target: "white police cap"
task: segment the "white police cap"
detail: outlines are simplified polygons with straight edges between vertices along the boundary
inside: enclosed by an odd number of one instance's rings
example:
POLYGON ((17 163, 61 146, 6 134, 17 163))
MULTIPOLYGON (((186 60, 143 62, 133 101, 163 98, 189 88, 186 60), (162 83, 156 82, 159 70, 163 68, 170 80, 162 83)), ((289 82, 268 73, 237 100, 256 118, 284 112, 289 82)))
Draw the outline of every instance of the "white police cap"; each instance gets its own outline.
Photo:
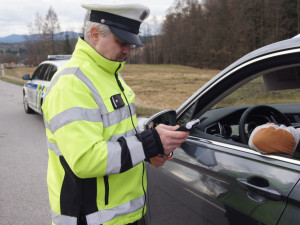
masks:
POLYGON ((113 34, 122 40, 133 45, 142 46, 141 40, 138 35, 140 26, 143 21, 149 16, 150 10, 149 8, 143 5, 139 4, 110 5, 88 4, 82 3, 81 6, 86 9, 91 11, 89 20, 93 22, 101 23, 107 25, 110 29, 113 34))

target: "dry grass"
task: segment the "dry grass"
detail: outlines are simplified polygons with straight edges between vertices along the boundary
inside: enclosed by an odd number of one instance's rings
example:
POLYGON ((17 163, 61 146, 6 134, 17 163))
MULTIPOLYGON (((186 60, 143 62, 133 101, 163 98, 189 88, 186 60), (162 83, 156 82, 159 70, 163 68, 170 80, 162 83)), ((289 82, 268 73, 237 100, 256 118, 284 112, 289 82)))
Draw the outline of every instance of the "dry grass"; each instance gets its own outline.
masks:
POLYGON ((214 70, 206 70, 183 66, 173 65, 142 65, 126 65, 121 74, 128 85, 132 88, 136 95, 136 100, 137 106, 148 108, 146 107, 154 108, 158 110, 169 109, 176 109, 190 96, 210 79, 220 71, 214 70))
POLYGON ((36 68, 37 67, 17 67, 13 68, 9 68, 11 69, 5 68, 5 75, 15 77, 21 79, 23 75, 28 74, 32 75, 32 74, 36 68))
MULTIPOLYGON (((145 65, 126 64, 121 74, 126 83, 132 88, 136 95, 137 112, 138 116, 148 116, 161 110, 166 109, 176 109, 190 96, 211 78, 219 72, 218 70, 206 70, 183 66, 175 65, 153 65, 143 64, 145 65)), ((23 85, 24 83, 22 76, 26 74, 32 74, 36 67, 17 67, 19 68, 5 69, 6 76, 0 76, 1 79, 23 85)))

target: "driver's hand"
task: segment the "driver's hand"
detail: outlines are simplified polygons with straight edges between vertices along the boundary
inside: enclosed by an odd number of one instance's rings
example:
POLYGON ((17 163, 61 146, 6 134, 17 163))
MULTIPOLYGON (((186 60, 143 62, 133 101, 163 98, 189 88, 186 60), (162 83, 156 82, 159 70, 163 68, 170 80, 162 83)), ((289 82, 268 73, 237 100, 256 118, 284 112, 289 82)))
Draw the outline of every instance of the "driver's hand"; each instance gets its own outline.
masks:
POLYGON ((156 168, 157 168, 164 165, 164 164, 167 160, 171 160, 175 158, 174 157, 168 158, 170 157, 162 156, 155 156, 157 157, 150 158, 150 163, 156 168))

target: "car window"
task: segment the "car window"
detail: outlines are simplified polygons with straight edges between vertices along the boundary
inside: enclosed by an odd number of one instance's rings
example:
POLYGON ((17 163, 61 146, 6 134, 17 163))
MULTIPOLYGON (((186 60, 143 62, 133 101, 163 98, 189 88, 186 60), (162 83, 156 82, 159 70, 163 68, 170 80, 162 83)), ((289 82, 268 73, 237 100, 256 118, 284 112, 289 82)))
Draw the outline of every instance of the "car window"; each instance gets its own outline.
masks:
POLYGON ((192 136, 201 137, 237 145, 248 145, 249 136, 256 126, 267 123, 290 124, 296 128, 300 128, 300 65, 292 65, 289 67, 275 68, 251 74, 238 82, 234 83, 227 82, 226 84, 220 84, 219 88, 212 89, 207 95, 193 104, 182 115, 177 122, 181 125, 193 119, 200 119, 200 125, 190 132, 192 136), (284 118, 279 114, 269 111, 264 108, 262 110, 253 112, 247 119, 244 124, 245 135, 240 129, 241 125, 240 121, 245 112, 249 107, 260 105, 273 108, 283 114, 287 118, 284 118), (211 98, 211 105, 203 114, 198 112, 199 105, 204 105, 205 98, 211 98))
POLYGON ((51 81, 51 80, 53 76, 57 70, 57 67, 54 65, 49 65, 49 67, 47 73, 48 74, 46 79, 47 81, 51 81))
POLYGON ((36 70, 34 72, 32 76, 32 80, 39 79, 41 78, 39 78, 45 64, 41 64, 43 65, 38 66, 36 70))
POLYGON ((219 102, 211 108, 217 108, 230 106, 245 105, 270 104, 293 103, 300 102, 300 89, 275 90, 269 90, 264 80, 264 76, 260 76, 250 81, 232 93, 219 102))
POLYGON ((49 67, 51 67, 51 65, 49 64, 44 64, 44 65, 38 75, 38 79, 43 80, 47 80, 48 73, 49 71, 49 67))

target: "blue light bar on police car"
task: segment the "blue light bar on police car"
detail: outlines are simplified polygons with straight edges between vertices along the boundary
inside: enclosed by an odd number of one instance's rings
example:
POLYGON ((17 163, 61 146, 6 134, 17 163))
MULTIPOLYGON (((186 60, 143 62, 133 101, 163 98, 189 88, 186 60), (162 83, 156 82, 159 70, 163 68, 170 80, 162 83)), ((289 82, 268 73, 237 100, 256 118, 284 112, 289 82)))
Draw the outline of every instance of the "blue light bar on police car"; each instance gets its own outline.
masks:
POLYGON ((70 59, 72 55, 48 55, 48 60, 66 60, 70 59))

